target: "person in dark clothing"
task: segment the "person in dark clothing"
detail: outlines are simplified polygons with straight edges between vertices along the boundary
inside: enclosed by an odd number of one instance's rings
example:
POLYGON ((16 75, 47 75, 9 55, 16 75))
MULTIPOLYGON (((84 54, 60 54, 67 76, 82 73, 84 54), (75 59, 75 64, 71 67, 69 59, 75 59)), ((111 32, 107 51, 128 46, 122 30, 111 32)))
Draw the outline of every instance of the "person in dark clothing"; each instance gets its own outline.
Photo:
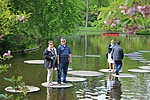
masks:
POLYGON ((119 40, 117 43, 117 47, 116 45, 112 50, 112 60, 113 58, 115 65, 116 69, 115 73, 116 71, 116 75, 119 75, 119 70, 120 70, 122 66, 122 62, 124 55, 123 49, 120 47, 121 42, 119 40))
POLYGON ((44 65, 48 72, 47 75, 47 84, 49 85, 53 85, 52 82, 53 75, 53 71, 54 67, 57 67, 57 52, 55 46, 54 48, 54 44, 53 41, 49 41, 48 43, 48 47, 45 49, 43 54, 44 58, 44 65))
POLYGON ((63 71, 63 75, 62 79, 63 83, 67 83, 66 79, 68 68, 70 62, 71 65, 72 61, 72 56, 70 47, 66 44, 66 39, 65 38, 61 38, 61 45, 58 46, 57 51, 57 58, 58 60, 57 61, 59 70, 58 71, 58 81, 57 79, 58 84, 61 84, 61 74, 63 71))

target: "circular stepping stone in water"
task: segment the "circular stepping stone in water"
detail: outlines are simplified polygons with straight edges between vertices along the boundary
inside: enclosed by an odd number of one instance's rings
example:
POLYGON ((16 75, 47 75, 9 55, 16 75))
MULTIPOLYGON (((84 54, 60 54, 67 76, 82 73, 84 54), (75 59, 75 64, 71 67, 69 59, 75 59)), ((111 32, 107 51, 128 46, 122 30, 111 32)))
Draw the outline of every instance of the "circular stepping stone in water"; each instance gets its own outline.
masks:
POLYGON ((66 77, 66 80, 70 82, 79 82, 86 81, 86 79, 85 78, 75 77, 66 77))
MULTIPOLYGON (((40 90, 40 88, 33 86, 26 86, 28 90, 27 92, 29 93, 32 92, 36 92, 40 90)), ((9 87, 7 87, 6 86, 5 91, 13 93, 19 93, 23 91, 21 91, 13 89, 10 85, 9 87)))
POLYGON ((144 61, 140 61, 140 62, 145 63, 150 63, 150 61, 146 61, 148 60, 144 61))
POLYGON ((48 85, 47 82, 45 82, 41 84, 43 87, 47 87, 56 88, 66 88, 74 86, 70 83, 64 83, 58 84, 57 82, 53 82, 52 81, 53 85, 48 85))
POLYGON ((138 58, 131 58, 131 60, 143 61, 146 61, 148 59, 140 58, 142 59, 138 58))
POLYGON ((70 74, 78 76, 100 76, 104 74, 99 72, 93 71, 69 71, 68 74, 70 74))
POLYGON ((44 60, 26 60, 28 61, 24 61, 24 63, 31 64, 44 64, 44 60))
MULTIPOLYGON (((98 71, 103 72, 109 72, 107 73, 112 72, 113 72, 113 70, 110 71, 109 69, 101 69, 98 71)), ((122 72, 122 70, 118 71, 121 72, 122 72)), ((115 69, 114 71, 115 72, 115 69)))
POLYGON ((100 55, 84 55, 87 57, 100 57, 100 55))
POLYGON ((139 52, 145 53, 150 52, 150 51, 146 50, 139 50, 139 52))
POLYGON ((72 55, 72 57, 79 58, 83 57, 82 56, 78 55, 72 55))
POLYGON ((113 74, 111 74, 112 76, 122 78, 135 78, 137 76, 130 74, 125 74, 123 73, 119 75, 113 74))
POLYGON ((144 73, 149 73, 150 71, 146 70, 138 69, 130 69, 127 71, 131 72, 144 73))
POLYGON ((150 66, 140 66, 139 68, 147 70, 150 70, 150 66))

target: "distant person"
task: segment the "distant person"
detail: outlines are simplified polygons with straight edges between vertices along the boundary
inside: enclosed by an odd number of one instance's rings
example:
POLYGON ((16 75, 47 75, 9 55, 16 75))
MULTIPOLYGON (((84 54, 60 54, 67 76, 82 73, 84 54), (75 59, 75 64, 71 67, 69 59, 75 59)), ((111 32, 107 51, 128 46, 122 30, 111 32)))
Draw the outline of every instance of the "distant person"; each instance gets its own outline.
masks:
POLYGON ((115 44, 114 43, 114 39, 112 39, 110 44, 108 44, 108 59, 109 67, 109 71, 112 71, 110 70, 114 71, 114 60, 111 58, 113 46, 114 47, 117 45, 115 44))
POLYGON ((50 85, 54 85, 52 84, 53 72, 54 68, 57 67, 57 52, 55 46, 54 48, 54 44, 53 41, 49 41, 48 43, 48 47, 45 49, 43 54, 44 56, 44 65, 48 72, 47 75, 47 82, 48 86, 50 85))
POLYGON ((119 75, 119 70, 120 70, 122 66, 122 62, 124 55, 124 53, 121 47, 120 46, 121 42, 119 40, 117 43, 117 47, 116 45, 112 50, 112 60, 113 58, 115 65, 116 69, 115 73, 116 71, 116 75, 119 75))
POLYGON ((61 44, 58 46, 57 51, 57 55, 58 53, 57 58, 58 68, 59 66, 58 70, 59 68, 58 73, 58 81, 57 79, 58 84, 61 84, 61 75, 63 71, 63 74, 62 79, 63 83, 67 83, 66 79, 68 68, 70 62, 71 65, 72 61, 72 56, 70 47, 66 44, 66 39, 62 37, 61 40, 61 44))

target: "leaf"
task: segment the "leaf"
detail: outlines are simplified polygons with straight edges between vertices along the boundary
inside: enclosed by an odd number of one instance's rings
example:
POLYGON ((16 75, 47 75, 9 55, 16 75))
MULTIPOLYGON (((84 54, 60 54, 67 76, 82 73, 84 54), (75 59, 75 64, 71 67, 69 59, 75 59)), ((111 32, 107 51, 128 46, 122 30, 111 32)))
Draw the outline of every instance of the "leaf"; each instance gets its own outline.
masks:
POLYGON ((11 82, 11 79, 9 78, 4 78, 4 80, 11 82))
POLYGON ((22 80, 23 77, 22 76, 18 76, 17 80, 18 82, 22 80))
POLYGON ((137 19, 136 18, 135 23, 139 25, 144 26, 144 23, 142 19, 137 19))
POLYGON ((131 6, 133 4, 134 0, 126 0, 125 2, 125 6, 131 6))
POLYGON ((4 94, 0 94, 0 99, 6 99, 6 96, 4 94))

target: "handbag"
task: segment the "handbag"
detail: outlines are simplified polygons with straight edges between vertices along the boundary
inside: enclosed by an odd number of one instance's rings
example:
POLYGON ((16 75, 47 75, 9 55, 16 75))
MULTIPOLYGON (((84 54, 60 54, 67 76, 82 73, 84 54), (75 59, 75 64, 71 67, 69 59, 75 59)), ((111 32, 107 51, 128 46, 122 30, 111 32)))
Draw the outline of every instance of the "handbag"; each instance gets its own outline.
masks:
POLYGON ((108 51, 105 55, 106 59, 108 59, 108 51))

